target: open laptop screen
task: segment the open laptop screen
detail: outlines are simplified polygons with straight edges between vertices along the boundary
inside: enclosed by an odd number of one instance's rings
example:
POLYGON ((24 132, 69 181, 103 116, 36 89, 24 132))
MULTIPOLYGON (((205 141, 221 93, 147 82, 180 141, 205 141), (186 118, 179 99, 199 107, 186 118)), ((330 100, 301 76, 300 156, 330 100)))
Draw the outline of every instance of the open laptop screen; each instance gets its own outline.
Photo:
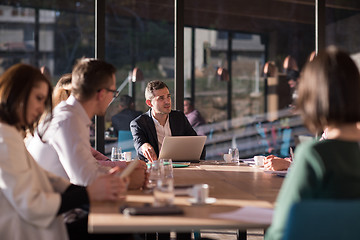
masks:
POLYGON ((205 144, 206 136, 166 136, 163 141, 162 147, 160 151, 159 159, 172 159, 173 162, 180 161, 195 162, 199 162, 201 154, 205 144))

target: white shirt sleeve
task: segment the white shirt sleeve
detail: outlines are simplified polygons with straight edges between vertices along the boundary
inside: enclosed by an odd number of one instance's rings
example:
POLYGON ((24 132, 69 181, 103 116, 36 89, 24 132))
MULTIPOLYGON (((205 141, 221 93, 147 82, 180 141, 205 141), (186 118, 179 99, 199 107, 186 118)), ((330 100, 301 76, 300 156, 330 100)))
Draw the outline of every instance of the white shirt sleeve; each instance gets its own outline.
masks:
POLYGON ((57 153, 60 161, 69 178, 71 183, 84 186, 88 186, 92 182, 100 175, 104 173, 98 165, 96 160, 91 153, 90 149, 89 134, 88 128, 84 126, 82 122, 75 118, 71 118, 64 121, 61 121, 59 126, 53 134, 54 134, 49 140, 49 144, 53 146, 57 153))
POLYGON ((59 176, 52 174, 54 173, 49 172, 44 169, 44 171, 48 178, 52 186, 56 192, 60 193, 64 193, 66 189, 70 186, 70 182, 67 180, 59 176))

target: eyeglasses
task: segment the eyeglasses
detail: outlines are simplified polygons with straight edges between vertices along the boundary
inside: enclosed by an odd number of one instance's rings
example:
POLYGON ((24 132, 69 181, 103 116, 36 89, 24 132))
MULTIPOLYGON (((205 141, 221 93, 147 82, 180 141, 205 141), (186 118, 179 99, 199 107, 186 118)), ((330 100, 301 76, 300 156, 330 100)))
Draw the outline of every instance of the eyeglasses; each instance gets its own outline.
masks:
MULTIPOLYGON (((102 88, 105 89, 107 91, 112 92, 113 93, 113 97, 114 99, 118 97, 120 92, 119 91, 107 88, 102 88)), ((103 89, 99 89, 98 92, 102 90, 103 89)))

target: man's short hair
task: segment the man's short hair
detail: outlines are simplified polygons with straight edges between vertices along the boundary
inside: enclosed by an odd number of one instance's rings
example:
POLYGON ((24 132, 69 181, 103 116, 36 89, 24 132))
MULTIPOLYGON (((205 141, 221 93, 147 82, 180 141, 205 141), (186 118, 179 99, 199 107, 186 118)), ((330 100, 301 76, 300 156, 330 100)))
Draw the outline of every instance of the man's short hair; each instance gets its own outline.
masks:
POLYGON ((124 108, 131 108, 131 106, 134 102, 133 98, 131 96, 127 95, 121 95, 119 98, 119 105, 124 108))
POLYGON ((194 103, 192 99, 193 98, 187 97, 183 99, 185 100, 183 101, 188 101, 190 106, 193 107, 194 107, 194 103))
POLYGON ((90 58, 83 58, 78 60, 73 69, 72 74, 72 93, 77 99, 85 101, 89 99, 94 96, 95 93, 101 89, 110 87, 112 83, 112 75, 116 73, 116 68, 112 65, 102 60, 90 58))
POLYGON ((154 98, 154 94, 153 91, 155 90, 159 90, 165 88, 169 89, 168 88, 168 86, 163 82, 159 80, 153 80, 155 81, 150 81, 147 85, 145 91, 145 99, 148 100, 152 100, 154 98))

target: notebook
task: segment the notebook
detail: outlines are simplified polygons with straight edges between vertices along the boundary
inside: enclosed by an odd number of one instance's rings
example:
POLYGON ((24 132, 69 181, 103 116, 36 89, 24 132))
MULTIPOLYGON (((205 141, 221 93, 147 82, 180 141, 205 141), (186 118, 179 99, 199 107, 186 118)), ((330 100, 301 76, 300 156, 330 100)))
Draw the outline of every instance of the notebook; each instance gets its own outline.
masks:
POLYGON ((162 147, 159 154, 159 159, 172 159, 173 162, 199 162, 201 154, 205 144, 206 136, 166 136, 163 141, 162 147))

